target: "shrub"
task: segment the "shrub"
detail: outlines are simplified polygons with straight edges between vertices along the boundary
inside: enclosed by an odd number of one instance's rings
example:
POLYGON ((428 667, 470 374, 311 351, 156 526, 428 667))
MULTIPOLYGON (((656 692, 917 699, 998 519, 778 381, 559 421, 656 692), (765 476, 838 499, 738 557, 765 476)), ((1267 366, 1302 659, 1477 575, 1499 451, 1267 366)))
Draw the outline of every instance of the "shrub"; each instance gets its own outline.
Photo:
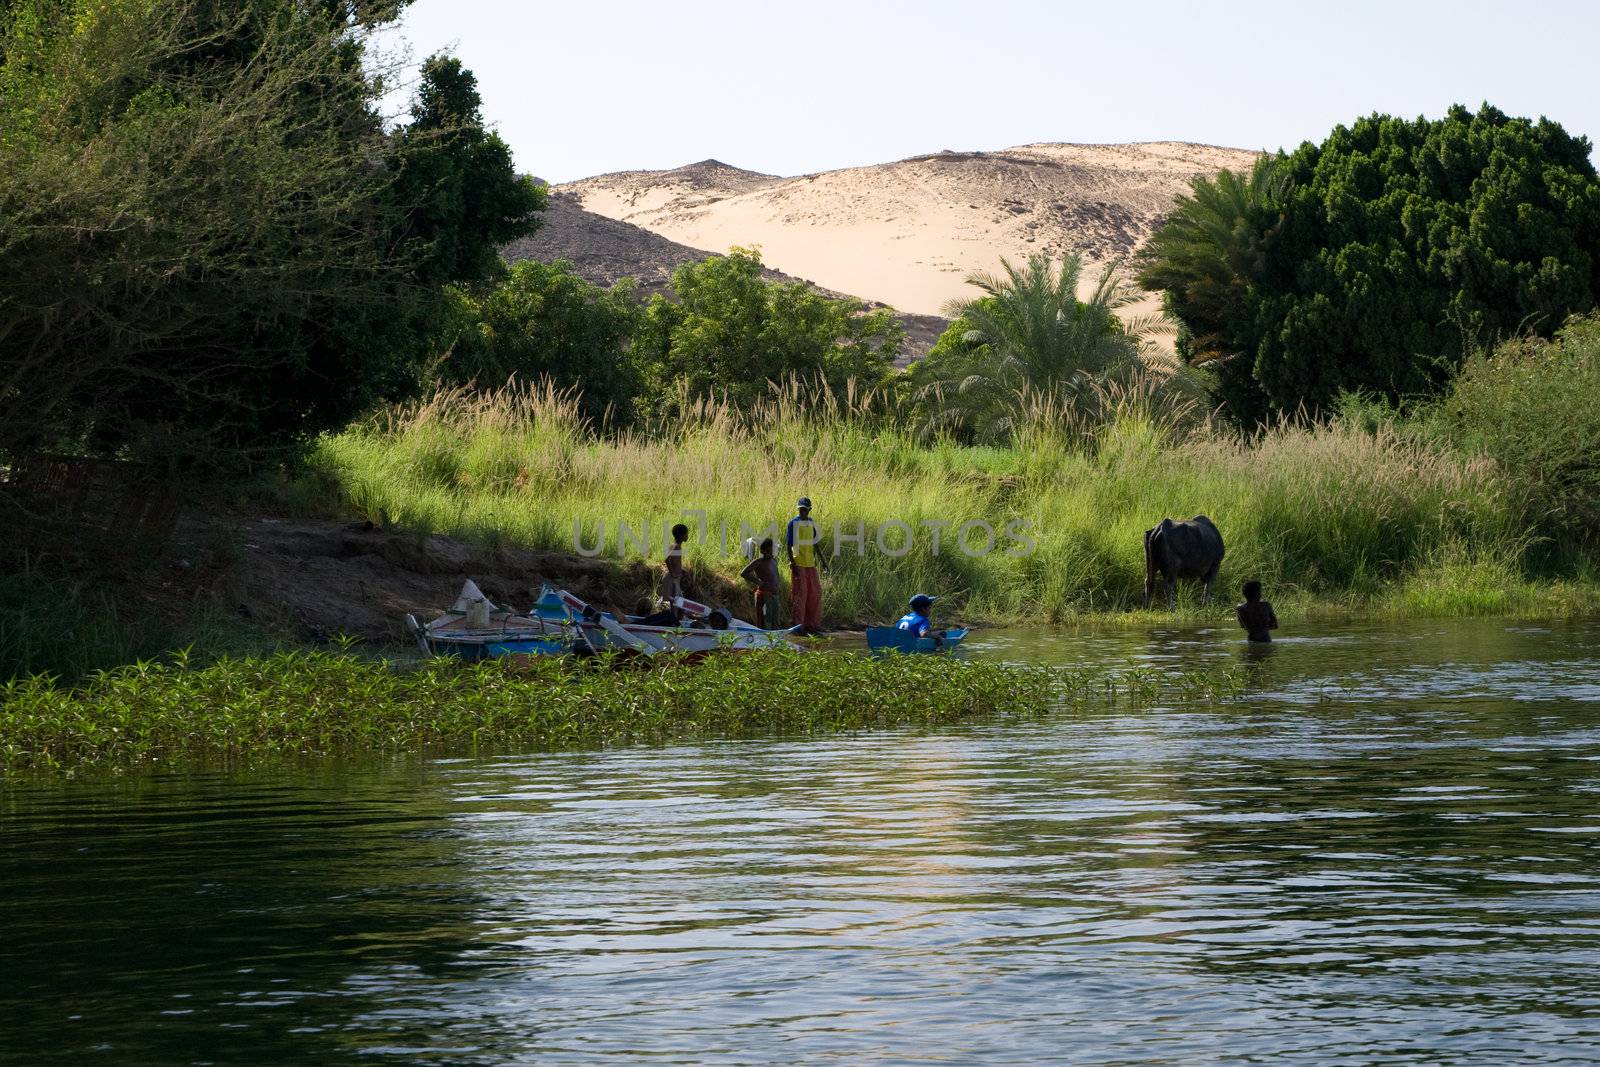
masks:
POLYGON ((698 400, 710 397, 725 399, 742 411, 768 396, 772 385, 802 378, 843 394, 855 383, 869 388, 882 382, 903 344, 903 329, 888 309, 870 310, 857 298, 830 299, 803 282, 772 282, 763 278, 759 253, 735 248, 730 254, 680 266, 672 278, 675 301, 658 294, 648 306, 635 348, 658 408, 671 398, 698 400))
POLYGON ((1551 535, 1595 543, 1600 525, 1600 313, 1571 319, 1553 341, 1527 339, 1504 343, 1490 354, 1476 354, 1468 360, 1451 391, 1438 408, 1450 434, 1464 447, 1493 457, 1519 489, 1541 524, 1551 535))
POLYGON ((492 392, 515 378, 528 383, 548 379, 561 389, 581 388, 579 409, 590 421, 629 424, 642 382, 629 345, 642 313, 628 280, 606 290, 577 276, 568 262, 544 263, 525 261, 514 265, 503 282, 481 293, 457 290, 455 336, 451 352, 438 368, 441 379, 449 384, 469 384, 492 392))

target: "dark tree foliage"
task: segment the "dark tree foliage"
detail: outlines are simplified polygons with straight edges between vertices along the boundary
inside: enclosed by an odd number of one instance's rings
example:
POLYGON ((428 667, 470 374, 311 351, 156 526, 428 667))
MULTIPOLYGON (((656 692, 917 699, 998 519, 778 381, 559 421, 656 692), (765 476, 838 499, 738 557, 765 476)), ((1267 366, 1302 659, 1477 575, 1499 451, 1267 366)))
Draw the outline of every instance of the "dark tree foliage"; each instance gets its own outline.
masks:
POLYGON ((374 19, 391 16, 399 4, 330 0, 11 0, 0 48, 0 457, 51 449, 164 462, 173 472, 213 474, 278 461, 319 432, 415 388, 444 304, 440 283, 487 274, 487 259, 508 235, 526 232, 538 200, 478 122, 475 90, 458 69, 435 61, 422 81, 431 130, 386 134, 377 105, 385 85, 363 50, 374 19), (452 216, 434 206, 470 197, 478 206, 452 216))
MULTIPOLYGON (((1221 394, 1236 418, 1251 423, 1281 412, 1326 410, 1342 392, 1365 392, 1396 401, 1438 393, 1473 347, 1526 333, 1548 336, 1570 315, 1592 309, 1600 289, 1600 191, 1587 139, 1571 136, 1553 121, 1512 118, 1485 104, 1476 114, 1458 106, 1438 121, 1374 115, 1335 129, 1321 145, 1305 144, 1277 164, 1280 187, 1238 203, 1235 229, 1214 239, 1215 261, 1205 264, 1204 240, 1194 260, 1160 259, 1161 247, 1195 250, 1164 229, 1143 269, 1147 282, 1166 286, 1169 305, 1185 316, 1192 336, 1212 346, 1221 394), (1195 278, 1220 280, 1210 301, 1195 278)), ((1171 226, 1194 221, 1181 202, 1171 226)), ((1203 201, 1204 183, 1197 183, 1192 201, 1203 201)))
POLYGON ((492 278, 505 269, 498 249, 511 241, 533 232, 547 192, 530 177, 515 177, 510 149, 497 134, 484 128, 475 76, 455 58, 435 55, 425 62, 410 125, 396 135, 394 196, 406 212, 405 238, 411 245, 419 277, 432 282, 472 282, 492 278))
POLYGON ((579 390, 583 413, 597 424, 623 426, 631 422, 642 382, 629 345, 642 313, 628 279, 607 290, 581 279, 565 261, 551 264, 528 261, 515 264, 503 282, 480 293, 455 291, 454 343, 438 374, 445 382, 493 389, 515 379, 528 384, 547 378, 560 388, 579 390))
POLYGON ((1178 196, 1173 212, 1138 252, 1138 283, 1146 289, 1163 291, 1165 310, 1182 324, 1176 345, 1178 355, 1187 363, 1200 364, 1234 355, 1249 345, 1248 333, 1250 288, 1264 275, 1267 248, 1282 230, 1285 183, 1281 156, 1262 155, 1247 176, 1227 170, 1192 181, 1190 194, 1178 196))

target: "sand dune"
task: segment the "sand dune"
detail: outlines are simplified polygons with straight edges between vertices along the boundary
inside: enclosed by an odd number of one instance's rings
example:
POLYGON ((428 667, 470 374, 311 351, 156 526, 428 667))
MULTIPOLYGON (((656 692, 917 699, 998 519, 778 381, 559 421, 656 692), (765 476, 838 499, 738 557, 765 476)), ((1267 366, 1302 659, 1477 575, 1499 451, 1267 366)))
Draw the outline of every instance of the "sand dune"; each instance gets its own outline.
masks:
POLYGON ((1116 145, 1033 144, 996 152, 944 152, 891 163, 788 178, 750 172, 711 159, 669 171, 633 171, 598 176, 556 187, 587 211, 632 224, 691 248, 723 251, 734 245, 759 247, 768 265, 828 288, 888 304, 904 312, 939 315, 949 300, 972 295, 964 276, 975 270, 994 270, 1002 256, 1017 260, 1032 252, 1079 253, 1094 266, 1125 258, 1146 238, 1193 176, 1251 164, 1254 152, 1175 142, 1116 145))
MULTIPOLYGON (((543 261, 568 260, 578 275, 595 284, 608 286, 625 277, 635 279, 643 296, 668 291, 672 272, 680 265, 708 258, 713 252, 684 245, 634 225, 584 210, 570 192, 554 191, 536 233, 504 247, 503 256, 512 263, 527 259, 543 261)), ((907 340, 903 357, 907 361, 926 353, 949 322, 940 316, 898 312, 907 340)), ((769 268, 765 276, 772 281, 806 280, 769 268)), ((819 286, 825 294, 837 296, 845 294, 819 286)))

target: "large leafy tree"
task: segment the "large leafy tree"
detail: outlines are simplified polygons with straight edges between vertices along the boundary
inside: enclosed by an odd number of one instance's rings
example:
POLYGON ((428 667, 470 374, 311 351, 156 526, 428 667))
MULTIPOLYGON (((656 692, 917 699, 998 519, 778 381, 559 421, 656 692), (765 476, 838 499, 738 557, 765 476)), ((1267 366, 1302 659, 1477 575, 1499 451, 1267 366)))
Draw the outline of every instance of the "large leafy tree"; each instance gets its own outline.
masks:
POLYGON ((527 261, 514 265, 502 283, 479 292, 456 290, 457 327, 451 351, 439 368, 443 380, 487 388, 502 386, 513 378, 526 382, 548 379, 560 388, 577 390, 584 413, 594 421, 624 425, 632 419, 641 379, 629 345, 642 311, 629 280, 605 290, 575 275, 570 264, 527 261))
MULTIPOLYGON (((209 472, 279 459, 314 434, 415 385, 446 279, 483 274, 484 251, 528 225, 535 205, 508 165, 462 162, 459 145, 482 140, 474 106, 458 91, 453 113, 426 136, 387 133, 377 105, 387 83, 363 43, 401 4, 294 0, 11 0, 0 34, 0 453, 15 458, 43 448, 166 461, 176 470, 209 472), (474 182, 496 207, 468 218, 468 231, 442 237, 461 220, 427 210, 425 199, 474 182), (424 169, 433 177, 411 184, 405 175, 424 169)), ((423 77, 424 96, 449 73, 435 64, 423 77)))
POLYGON ((888 309, 868 310, 860 300, 828 298, 803 282, 775 282, 764 279, 759 253, 735 248, 730 254, 683 265, 673 275, 671 300, 658 293, 648 305, 635 343, 648 388, 658 403, 668 398, 698 399, 715 396, 747 409, 769 394, 771 384, 798 379, 842 393, 852 384, 874 386, 882 382, 903 344, 904 330, 888 309))
POLYGON ((1102 269, 1085 300, 1077 297, 1083 274, 1082 259, 1072 254, 1057 263, 1038 253, 1021 265, 1002 260, 1000 274, 978 272, 966 279, 983 295, 951 303, 946 310, 955 320, 929 354, 912 370, 920 407, 929 414, 929 429, 954 431, 980 438, 1003 437, 1014 429, 1023 404, 1042 393, 1053 393, 1082 380, 1102 380, 1137 369, 1163 324, 1159 316, 1118 316, 1142 295, 1118 275, 1114 264, 1102 269))
MULTIPOLYGON (((1240 273, 1221 260, 1228 241, 1217 242, 1209 270, 1249 281, 1242 298, 1210 302, 1200 313, 1190 299, 1191 329, 1217 336, 1229 357, 1215 361, 1218 377, 1235 416, 1252 421, 1285 411, 1326 409, 1343 392, 1367 392, 1397 401, 1438 392, 1474 347, 1523 333, 1549 335, 1571 314, 1591 309, 1600 290, 1600 189, 1587 142, 1548 120, 1513 119, 1486 104, 1475 113, 1458 106, 1438 121, 1374 115, 1337 129, 1320 145, 1306 143, 1279 163, 1281 223, 1242 227, 1247 244, 1258 241, 1264 255, 1248 257, 1240 273)), ((1170 282, 1169 295, 1179 308, 1195 291, 1180 257, 1159 258, 1146 267, 1149 280, 1170 282)), ((1187 248, 1176 234, 1157 238, 1156 251, 1187 248)), ((1182 209, 1172 225, 1184 225, 1182 209)))
POLYGON ((1246 344, 1250 287, 1263 277, 1269 244, 1283 229, 1283 200, 1287 185, 1281 156, 1261 155, 1247 175, 1228 170, 1194 179, 1189 194, 1179 196, 1167 219, 1139 251, 1137 281, 1144 289, 1163 291, 1167 310, 1183 325, 1177 344, 1178 353, 1187 363, 1200 364, 1237 354, 1246 344))
POLYGON ((533 231, 537 212, 545 206, 547 192, 530 177, 514 177, 511 151, 498 134, 484 128, 475 76, 453 57, 437 55, 425 61, 410 124, 396 135, 392 156, 395 173, 394 198, 407 214, 403 238, 411 243, 418 275, 435 282, 479 281, 497 276, 504 270, 500 247, 533 231))

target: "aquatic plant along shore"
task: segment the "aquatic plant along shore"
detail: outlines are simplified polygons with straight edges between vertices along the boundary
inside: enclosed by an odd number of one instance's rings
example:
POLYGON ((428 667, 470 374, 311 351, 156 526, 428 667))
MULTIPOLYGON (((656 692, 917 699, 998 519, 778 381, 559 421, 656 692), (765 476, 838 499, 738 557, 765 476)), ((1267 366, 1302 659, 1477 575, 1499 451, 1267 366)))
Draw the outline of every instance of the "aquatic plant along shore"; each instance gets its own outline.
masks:
MULTIPOLYGON (((1492 460, 1457 452, 1393 421, 1369 425, 1354 417, 1318 423, 1283 423, 1250 437, 1165 401, 1137 384, 1101 401, 1103 412, 1090 421, 1042 404, 1008 447, 969 446, 921 436, 892 418, 874 417, 872 398, 807 398, 790 389, 747 418, 716 404, 701 404, 653 430, 598 436, 579 417, 572 399, 547 389, 515 388, 484 397, 452 392, 323 439, 293 496, 308 502, 335 499, 378 522, 499 544, 568 551, 601 546, 606 557, 647 558, 659 545, 626 542, 618 527, 656 531, 691 511, 706 533, 688 546, 691 565, 731 577, 741 568, 740 532, 787 520, 799 492, 812 497, 826 539, 838 528, 845 541, 824 578, 826 616, 835 626, 895 618, 911 590, 938 590, 942 612, 979 620, 1071 621, 1088 614, 1139 611, 1144 596, 1143 531, 1164 516, 1210 515, 1227 540, 1216 603, 1202 610, 1192 589, 1179 589, 1181 614, 1216 617, 1246 577, 1263 580, 1270 598, 1300 613, 1569 615, 1597 604, 1592 565, 1546 566, 1532 504, 1492 460), (998 531, 993 551, 970 556, 953 543, 958 528, 979 519, 998 531), (915 533, 903 556, 882 552, 873 534, 899 522, 915 533), (1034 547, 1023 553, 1005 530, 1020 521, 1034 547), (941 524, 944 539, 936 553, 928 532, 941 524)), ((906 541, 895 529, 884 538, 897 551, 906 541)))
POLYGON ((1241 686, 1236 672, 1224 669, 1159 673, 1134 667, 1058 669, 911 656, 870 657, 775 651, 714 656, 692 664, 669 662, 650 669, 609 659, 586 662, 547 657, 466 665, 443 659, 408 668, 336 653, 284 653, 258 658, 227 658, 194 669, 180 656, 167 663, 143 663, 99 673, 75 688, 36 676, 0 685, 0 765, 52 767, 146 762, 191 757, 216 759, 329 754, 555 750, 712 737, 783 736, 908 726, 931 727, 970 719, 1039 714, 1063 706, 1216 700, 1241 686))

